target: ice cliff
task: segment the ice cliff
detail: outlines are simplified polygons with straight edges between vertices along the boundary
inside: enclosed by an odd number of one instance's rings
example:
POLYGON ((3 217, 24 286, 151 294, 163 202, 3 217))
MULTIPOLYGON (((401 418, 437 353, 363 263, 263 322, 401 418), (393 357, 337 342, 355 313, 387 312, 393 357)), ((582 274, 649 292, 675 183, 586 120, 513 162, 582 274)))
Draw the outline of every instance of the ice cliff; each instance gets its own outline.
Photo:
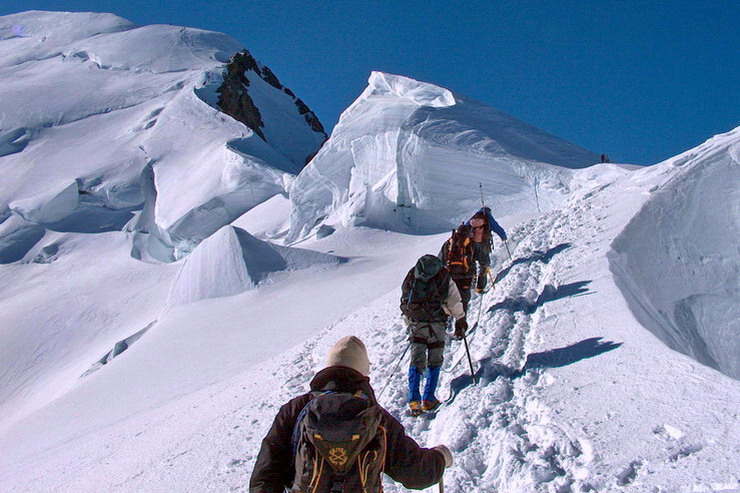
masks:
POLYGON ((310 233, 321 224, 364 225, 421 232, 440 231, 455 225, 480 204, 478 184, 482 184, 487 202, 497 215, 549 210, 566 197, 571 169, 591 165, 599 159, 596 155, 476 101, 431 84, 396 75, 373 72, 366 89, 351 106, 344 111, 330 138, 293 184, 290 194, 293 205, 290 237, 295 239, 310 233))

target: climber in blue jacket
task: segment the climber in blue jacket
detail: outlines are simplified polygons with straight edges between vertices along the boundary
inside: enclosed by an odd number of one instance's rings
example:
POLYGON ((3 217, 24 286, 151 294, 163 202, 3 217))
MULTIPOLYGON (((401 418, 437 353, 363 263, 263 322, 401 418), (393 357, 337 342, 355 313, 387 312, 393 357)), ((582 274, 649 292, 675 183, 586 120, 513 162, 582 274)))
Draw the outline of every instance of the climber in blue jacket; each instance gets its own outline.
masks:
POLYGON ((489 207, 481 207, 470 219, 466 224, 472 228, 472 234, 474 241, 480 245, 481 249, 482 265, 486 265, 485 269, 479 273, 476 287, 476 291, 480 293, 485 289, 490 268, 490 254, 493 249, 492 232, 495 232, 503 241, 507 240, 507 236, 504 230, 497 222, 494 218, 489 207))

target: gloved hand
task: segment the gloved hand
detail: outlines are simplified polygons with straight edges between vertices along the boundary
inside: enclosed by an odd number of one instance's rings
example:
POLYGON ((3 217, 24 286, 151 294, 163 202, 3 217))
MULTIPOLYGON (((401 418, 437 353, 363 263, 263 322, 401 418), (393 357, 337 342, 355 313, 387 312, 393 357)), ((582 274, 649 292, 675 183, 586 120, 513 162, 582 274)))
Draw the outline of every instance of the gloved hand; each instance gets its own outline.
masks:
POLYGON ((438 445, 432 448, 442 454, 445 460, 445 467, 447 468, 451 467, 454 463, 453 456, 449 448, 444 445, 438 445))
POLYGON ((462 336, 463 335, 467 332, 468 326, 468 324, 465 317, 460 319, 455 322, 455 334, 462 336))
POLYGON ((488 273, 490 268, 488 266, 481 270, 477 280, 476 290, 479 294, 484 291, 487 285, 488 279, 488 273))

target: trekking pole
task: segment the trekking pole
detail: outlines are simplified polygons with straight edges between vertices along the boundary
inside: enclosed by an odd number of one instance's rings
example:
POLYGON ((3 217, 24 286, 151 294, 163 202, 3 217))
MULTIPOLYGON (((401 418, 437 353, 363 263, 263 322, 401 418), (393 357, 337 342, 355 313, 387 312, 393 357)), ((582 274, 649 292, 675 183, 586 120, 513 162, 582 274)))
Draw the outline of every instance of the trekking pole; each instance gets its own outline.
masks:
POLYGON ((506 248, 511 261, 512 260, 513 261, 511 253, 508 246, 507 240, 504 240, 504 243, 506 247, 506 248))
POLYGON ((491 283, 491 286, 488 291, 484 290, 480 295, 478 313, 476 321, 473 327, 477 327, 479 324, 483 308, 483 305, 486 294, 490 291, 494 289, 495 283, 491 273, 490 268, 487 273, 491 283))
POLYGON ((481 198, 482 207, 486 208, 485 207, 484 197, 483 194, 482 183, 480 182, 479 181, 479 186, 481 198))
POLYGON ((474 327, 477 327, 479 323, 481 317, 484 298, 487 293, 486 291, 485 291, 481 293, 479 304, 478 313, 477 318, 474 327))
POLYGON ((409 342, 398 360, 388 379, 378 395, 377 400, 380 400, 385 391, 389 384, 393 376, 396 372, 402 361, 406 353, 411 346, 411 342, 409 342))
POLYGON ((465 346, 466 353, 470 368, 471 374, 474 384, 478 385, 477 384, 477 381, 473 367, 472 360, 470 354, 466 335, 464 333, 463 335, 463 339, 465 346))
POLYGON ((443 474, 439 482, 439 489, 440 493, 444 493, 444 487, 443 478, 443 474))

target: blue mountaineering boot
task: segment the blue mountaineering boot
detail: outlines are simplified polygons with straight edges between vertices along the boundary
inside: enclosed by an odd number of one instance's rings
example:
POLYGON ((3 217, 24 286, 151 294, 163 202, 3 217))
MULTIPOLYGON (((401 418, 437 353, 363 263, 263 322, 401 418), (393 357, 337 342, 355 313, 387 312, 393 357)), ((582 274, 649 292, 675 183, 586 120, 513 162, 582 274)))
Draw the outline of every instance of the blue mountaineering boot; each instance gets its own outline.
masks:
POLYGON ((426 371, 426 379, 423 396, 422 405, 422 411, 431 411, 436 409, 441 403, 434 395, 439 379, 441 367, 439 366, 435 366, 433 367, 428 367, 426 371))
POLYGON ((419 390, 422 374, 422 372, 415 366, 410 366, 408 374, 409 403, 410 413, 415 416, 421 414, 421 395, 419 390))

